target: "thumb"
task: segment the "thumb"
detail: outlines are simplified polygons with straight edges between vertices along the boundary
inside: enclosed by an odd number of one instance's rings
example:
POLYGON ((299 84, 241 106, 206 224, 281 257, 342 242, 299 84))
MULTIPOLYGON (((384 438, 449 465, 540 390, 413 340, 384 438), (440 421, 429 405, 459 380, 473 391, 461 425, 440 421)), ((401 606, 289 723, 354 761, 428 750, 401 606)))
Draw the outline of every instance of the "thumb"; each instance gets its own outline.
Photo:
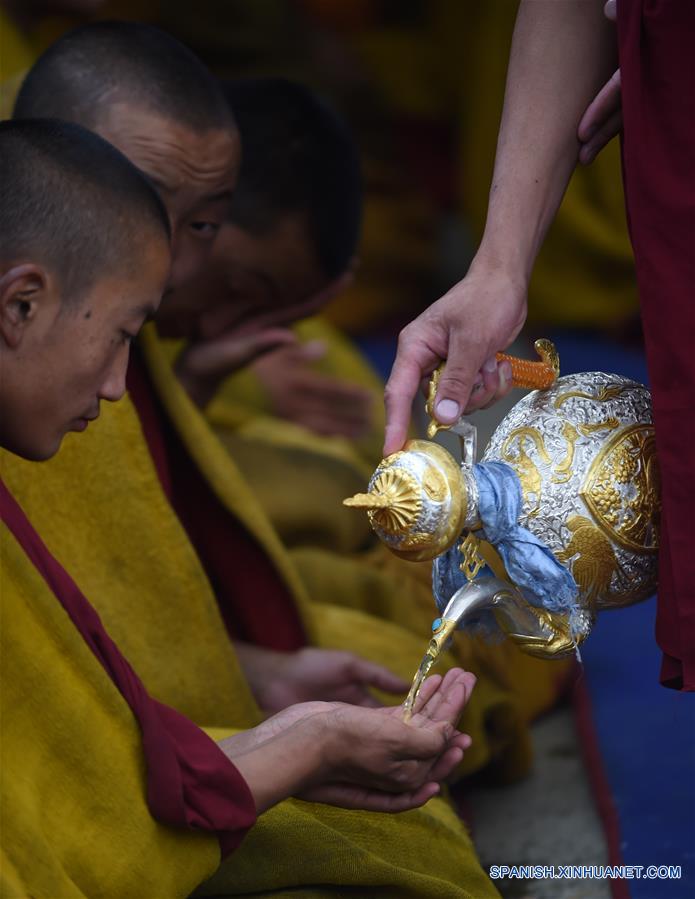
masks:
POLYGON ((404 693, 408 688, 408 684, 388 669, 382 666, 357 657, 352 663, 352 669, 356 677, 363 685, 373 687, 389 693, 404 693))
POLYGON ((482 346, 473 354, 471 344, 452 333, 450 338, 448 355, 443 372, 440 378, 434 405, 434 415, 441 424, 453 424, 459 419, 467 405, 476 376, 486 357, 482 346))

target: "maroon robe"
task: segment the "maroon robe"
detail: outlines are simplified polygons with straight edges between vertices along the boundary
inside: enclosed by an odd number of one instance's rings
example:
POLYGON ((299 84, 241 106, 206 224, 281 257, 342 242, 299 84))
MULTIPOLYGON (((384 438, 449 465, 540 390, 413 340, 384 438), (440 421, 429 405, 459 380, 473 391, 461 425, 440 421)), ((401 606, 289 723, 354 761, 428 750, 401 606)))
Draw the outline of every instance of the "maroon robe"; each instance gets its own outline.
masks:
POLYGON ((279 651, 295 651, 306 644, 304 629, 294 598, 261 545, 219 500, 189 454, 156 394, 144 361, 136 345, 132 350, 127 377, 129 395, 137 411, 145 437, 163 488, 197 552, 213 587, 224 622, 231 637, 279 651))
POLYGON ((623 167, 629 226, 634 250, 653 405, 658 456, 661 471, 663 506, 656 635, 663 654, 661 680, 664 685, 683 690, 695 690, 695 167, 695 2, 691 0, 619 0, 617 7, 624 129, 623 142, 623 167))
POLYGON ((201 729, 173 709, 151 698, 138 677, 105 630, 97 613, 68 574, 51 554, 0 478, 0 517, 48 585, 95 656, 128 704, 140 726, 147 773, 147 802, 151 813, 156 820, 171 826, 214 832, 218 837, 223 856, 234 850, 256 819, 255 803, 246 782, 220 749, 201 729))

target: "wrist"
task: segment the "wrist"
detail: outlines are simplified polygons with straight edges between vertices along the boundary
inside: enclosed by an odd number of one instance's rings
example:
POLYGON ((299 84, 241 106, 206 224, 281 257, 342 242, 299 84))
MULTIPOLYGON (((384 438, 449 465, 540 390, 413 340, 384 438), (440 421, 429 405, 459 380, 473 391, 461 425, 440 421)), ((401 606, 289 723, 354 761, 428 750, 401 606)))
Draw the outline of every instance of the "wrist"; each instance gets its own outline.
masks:
POLYGON ((334 709, 320 716, 316 716, 313 722, 316 729, 315 742, 318 752, 316 762, 319 781, 329 779, 337 772, 344 770, 349 752, 347 748, 349 744, 348 734, 343 722, 341 712, 334 709))
POLYGON ((512 295, 520 297, 519 304, 525 304, 531 272, 535 261, 535 254, 530 247, 525 249, 516 236, 498 231, 493 235, 486 231, 469 268, 469 273, 477 276, 488 277, 492 275, 505 278, 513 289, 512 295))
POLYGON ((277 803, 325 781, 328 769, 323 765, 322 745, 312 721, 313 716, 305 720, 297 722, 269 738, 255 732, 263 730, 263 725, 248 732, 238 739, 228 739, 218 744, 245 780, 254 800, 259 815, 277 803))

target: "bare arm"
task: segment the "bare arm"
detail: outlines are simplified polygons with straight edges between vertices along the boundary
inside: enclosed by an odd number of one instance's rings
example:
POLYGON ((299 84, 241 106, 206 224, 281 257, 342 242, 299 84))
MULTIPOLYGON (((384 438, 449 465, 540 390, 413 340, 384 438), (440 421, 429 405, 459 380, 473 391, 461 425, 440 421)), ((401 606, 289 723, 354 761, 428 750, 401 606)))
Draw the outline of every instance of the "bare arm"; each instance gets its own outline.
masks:
POLYGON ((448 360, 437 394, 435 414, 442 423, 453 423, 464 410, 478 409, 508 390, 509 369, 494 365, 494 355, 514 339, 525 321, 527 288, 533 264, 546 232, 560 204, 579 153, 577 126, 590 101, 615 68, 616 47, 614 26, 604 18, 602 0, 522 0, 515 28, 484 237, 466 277, 402 331, 397 356, 386 390, 386 454, 401 448, 405 439, 411 404, 421 380, 444 359, 448 360))

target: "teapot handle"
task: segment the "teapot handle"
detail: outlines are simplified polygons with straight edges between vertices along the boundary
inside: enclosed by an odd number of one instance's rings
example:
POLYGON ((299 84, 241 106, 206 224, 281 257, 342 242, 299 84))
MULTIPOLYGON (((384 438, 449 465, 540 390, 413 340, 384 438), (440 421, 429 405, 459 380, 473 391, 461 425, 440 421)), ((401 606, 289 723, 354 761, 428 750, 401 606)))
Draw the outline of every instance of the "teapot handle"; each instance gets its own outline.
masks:
MULTIPOLYGON (((497 362, 508 361, 512 367, 512 387, 531 389, 547 389, 553 385, 559 376, 559 356, 553 343, 549 340, 542 338, 535 341, 534 347, 540 361, 526 360, 503 353, 496 353, 497 362)), ((425 408, 430 420, 427 430, 427 435, 430 440, 441 430, 456 429, 456 425, 442 425, 434 417, 434 404, 439 382, 445 364, 443 361, 432 374, 429 381, 428 394, 425 408)))

